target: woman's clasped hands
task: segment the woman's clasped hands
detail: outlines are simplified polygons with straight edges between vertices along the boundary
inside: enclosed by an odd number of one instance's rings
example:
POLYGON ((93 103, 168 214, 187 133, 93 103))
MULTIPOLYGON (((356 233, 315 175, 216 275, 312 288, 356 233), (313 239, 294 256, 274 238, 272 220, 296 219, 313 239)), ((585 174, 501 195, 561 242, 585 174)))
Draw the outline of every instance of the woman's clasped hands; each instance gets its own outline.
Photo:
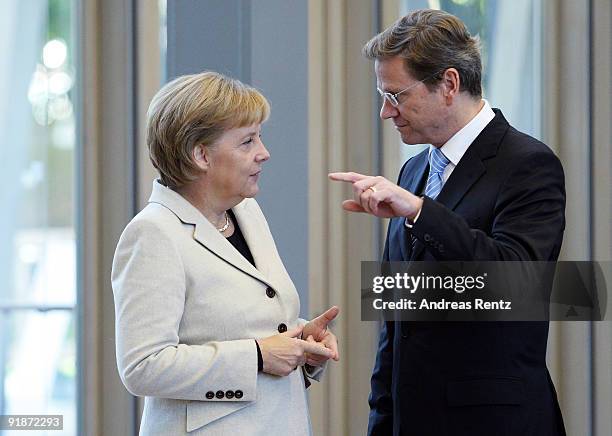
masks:
POLYGON ((336 336, 327 329, 327 325, 337 316, 339 309, 335 306, 303 326, 298 326, 283 333, 257 340, 262 354, 263 362, 263 372, 280 376, 287 376, 298 367, 307 364, 313 366, 320 366, 330 359, 339 360, 338 346, 336 336))

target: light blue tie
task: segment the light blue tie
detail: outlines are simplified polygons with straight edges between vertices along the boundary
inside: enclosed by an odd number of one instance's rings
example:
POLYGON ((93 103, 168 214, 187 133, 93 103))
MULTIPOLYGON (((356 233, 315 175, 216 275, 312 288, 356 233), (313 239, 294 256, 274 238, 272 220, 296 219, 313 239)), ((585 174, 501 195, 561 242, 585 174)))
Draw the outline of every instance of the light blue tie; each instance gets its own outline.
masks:
POLYGON ((429 155, 429 159, 430 169, 426 186, 425 195, 435 200, 442 188, 443 184, 443 171, 450 162, 448 158, 443 153, 439 148, 434 148, 429 155))

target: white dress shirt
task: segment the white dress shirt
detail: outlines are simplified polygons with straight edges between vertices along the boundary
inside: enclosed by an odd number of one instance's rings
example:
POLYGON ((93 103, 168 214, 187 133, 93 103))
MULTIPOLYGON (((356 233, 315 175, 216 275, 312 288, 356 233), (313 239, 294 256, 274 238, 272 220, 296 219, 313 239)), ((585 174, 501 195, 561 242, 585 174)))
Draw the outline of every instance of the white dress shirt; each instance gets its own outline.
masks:
MULTIPOLYGON (((443 184, 447 181, 453 171, 469 147, 476 138, 494 117, 495 113, 491 108, 487 100, 483 99, 484 104, 482 108, 475 117, 447 141, 440 149, 450 162, 445 169, 443 173, 443 184)), ((434 146, 430 144, 429 149, 429 154, 433 150, 434 146)))
MULTIPOLYGON (((446 167, 443 173, 442 177, 444 185, 459 162, 476 137, 480 134, 494 117, 495 113, 486 99, 482 99, 484 105, 475 117, 471 120, 445 143, 440 149, 450 162, 446 167)), ((412 228, 412 223, 416 222, 420 214, 420 209, 411 224, 406 218, 405 225, 412 228)), ((434 145, 429 145, 429 154, 434 149, 434 145)))

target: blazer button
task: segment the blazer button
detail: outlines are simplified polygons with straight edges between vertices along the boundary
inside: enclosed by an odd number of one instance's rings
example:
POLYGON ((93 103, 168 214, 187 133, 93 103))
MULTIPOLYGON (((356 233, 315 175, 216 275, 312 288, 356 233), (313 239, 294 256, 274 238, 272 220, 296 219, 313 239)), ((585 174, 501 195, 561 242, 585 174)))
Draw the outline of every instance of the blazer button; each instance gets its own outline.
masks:
POLYGON ((210 391, 208 391, 205 396, 207 397, 205 398, 210 400, 214 398, 215 396, 214 392, 210 391))
POLYGON ((227 390, 225 393, 225 397, 228 399, 232 399, 234 396, 235 395, 233 391, 231 390, 227 390))
POLYGON ((270 298, 274 298, 276 294, 275 290, 273 288, 269 287, 267 287, 266 291, 266 295, 270 298))
POLYGON ((237 399, 241 399, 243 396, 243 392, 240 390, 236 390, 234 393, 235 398, 237 399))
POLYGON ((431 241, 432 238, 431 237, 429 234, 425 234, 424 236, 424 240, 427 242, 431 241))
POLYGON ((225 395, 223 391, 219 390, 216 393, 216 398, 219 399, 223 399, 225 395))
POLYGON ((278 331, 279 333, 283 333, 287 331, 287 325, 283 323, 282 323, 278 325, 278 331))

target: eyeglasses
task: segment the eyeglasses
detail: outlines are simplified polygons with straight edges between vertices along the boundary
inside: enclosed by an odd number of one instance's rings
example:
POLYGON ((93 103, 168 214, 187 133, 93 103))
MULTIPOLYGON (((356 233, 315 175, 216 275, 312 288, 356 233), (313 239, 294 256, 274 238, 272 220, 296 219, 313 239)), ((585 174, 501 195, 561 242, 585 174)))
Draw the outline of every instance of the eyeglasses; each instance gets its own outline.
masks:
POLYGON ((393 107, 398 107, 400 103, 397 98, 399 95, 411 89, 419 84, 424 82, 440 74, 443 70, 440 71, 414 83, 408 87, 396 93, 391 93, 382 91, 381 89, 377 87, 377 90, 381 97, 385 98, 393 107))

